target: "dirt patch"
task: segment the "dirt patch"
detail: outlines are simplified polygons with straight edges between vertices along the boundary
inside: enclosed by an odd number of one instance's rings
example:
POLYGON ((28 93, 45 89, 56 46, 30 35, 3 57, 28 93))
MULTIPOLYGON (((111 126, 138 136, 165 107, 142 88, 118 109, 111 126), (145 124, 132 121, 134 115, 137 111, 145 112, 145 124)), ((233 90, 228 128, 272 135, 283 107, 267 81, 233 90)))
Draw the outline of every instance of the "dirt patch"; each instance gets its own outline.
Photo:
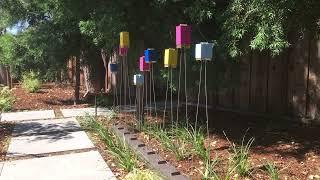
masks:
MULTIPOLYGON (((82 99, 79 105, 74 105, 74 90, 72 86, 64 84, 58 85, 52 83, 48 83, 42 85, 40 90, 36 93, 29 93, 22 89, 20 85, 15 85, 13 89, 12 88, 12 93, 15 97, 15 102, 13 105, 12 111, 35 110, 41 110, 45 109, 47 110, 65 108, 80 108, 87 107, 90 105, 82 99)), ((80 96, 81 98, 85 92, 81 91, 80 96)))
POLYGON ((4 123, 0 122, 0 161, 4 161, 5 159, 6 154, 11 137, 12 132, 14 127, 14 124, 10 123, 4 123))

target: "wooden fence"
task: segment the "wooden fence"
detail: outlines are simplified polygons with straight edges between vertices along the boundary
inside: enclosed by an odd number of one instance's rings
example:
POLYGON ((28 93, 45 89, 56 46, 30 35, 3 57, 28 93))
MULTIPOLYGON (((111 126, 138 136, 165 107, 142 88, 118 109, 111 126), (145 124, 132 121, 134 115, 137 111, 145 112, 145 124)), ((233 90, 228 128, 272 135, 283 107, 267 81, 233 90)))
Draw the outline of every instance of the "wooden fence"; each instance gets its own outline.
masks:
POLYGON ((215 97, 211 99, 211 103, 216 106, 234 110, 246 111, 260 113, 275 115, 281 115, 304 118, 316 119, 320 119, 320 42, 319 38, 310 38, 302 37, 293 44, 285 52, 278 56, 274 57, 267 53, 253 53, 245 57, 242 57, 240 61, 240 72, 239 76, 240 81, 238 87, 234 87, 225 89, 220 89, 213 93, 215 97))

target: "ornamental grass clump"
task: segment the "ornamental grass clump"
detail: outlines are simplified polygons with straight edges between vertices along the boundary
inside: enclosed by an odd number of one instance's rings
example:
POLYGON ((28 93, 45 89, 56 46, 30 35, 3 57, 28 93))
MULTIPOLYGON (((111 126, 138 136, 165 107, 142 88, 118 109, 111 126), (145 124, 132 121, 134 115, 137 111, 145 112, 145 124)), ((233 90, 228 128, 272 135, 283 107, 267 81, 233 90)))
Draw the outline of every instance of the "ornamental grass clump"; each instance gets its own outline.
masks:
POLYGON ((107 148, 107 150, 116 161, 119 167, 123 169, 128 172, 129 172, 133 171, 137 166, 138 168, 138 159, 136 155, 131 151, 125 143, 124 140, 122 140, 116 137, 108 128, 104 127, 101 123, 97 122, 95 118, 91 116, 86 115, 86 116, 80 119, 81 125, 87 130, 96 133, 105 144, 107 148))
POLYGON ((227 139, 231 145, 230 168, 229 166, 229 169, 235 169, 236 172, 241 176, 245 176, 249 175, 251 169, 249 161, 249 152, 252 145, 254 141, 254 138, 250 138, 245 144, 245 135, 243 138, 240 146, 236 146, 235 144, 230 142, 228 138, 227 139))
POLYGON ((22 88, 28 92, 30 93, 34 93, 38 91, 40 89, 41 83, 39 79, 38 74, 34 73, 36 72, 31 71, 31 72, 23 74, 22 79, 22 88))
POLYGON ((265 169, 269 176, 270 180, 277 180, 281 179, 279 177, 279 171, 275 165, 276 164, 272 163, 269 162, 262 167, 265 169))

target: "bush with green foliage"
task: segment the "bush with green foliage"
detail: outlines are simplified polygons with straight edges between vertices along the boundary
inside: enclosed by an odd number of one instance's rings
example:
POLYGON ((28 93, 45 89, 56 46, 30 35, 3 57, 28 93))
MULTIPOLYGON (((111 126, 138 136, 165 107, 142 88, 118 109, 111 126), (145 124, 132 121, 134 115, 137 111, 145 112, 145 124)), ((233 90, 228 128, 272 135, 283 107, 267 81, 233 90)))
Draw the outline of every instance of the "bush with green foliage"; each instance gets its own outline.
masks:
POLYGON ((12 107, 12 105, 14 102, 14 98, 11 93, 11 92, 8 87, 0 87, 0 106, 1 112, 3 112, 10 111, 12 107))
POLYGON ((23 74, 22 79, 22 84, 23 90, 24 88, 27 92, 32 93, 36 92, 40 89, 41 83, 39 79, 37 74, 35 72, 31 71, 31 72, 23 74))

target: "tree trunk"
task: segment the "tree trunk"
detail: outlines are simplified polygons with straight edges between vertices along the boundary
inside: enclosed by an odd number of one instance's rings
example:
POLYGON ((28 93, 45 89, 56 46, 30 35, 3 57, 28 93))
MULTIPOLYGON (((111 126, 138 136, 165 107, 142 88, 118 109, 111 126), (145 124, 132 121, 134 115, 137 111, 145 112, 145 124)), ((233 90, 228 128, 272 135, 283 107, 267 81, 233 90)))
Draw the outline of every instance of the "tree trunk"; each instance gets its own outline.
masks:
POLYGON ((6 75, 7 85, 9 88, 10 90, 12 87, 11 76, 10 72, 10 68, 8 65, 6 68, 6 75))
POLYGON ((111 88, 108 88, 112 86, 109 86, 109 67, 108 63, 110 61, 106 59, 109 59, 107 58, 107 54, 106 50, 102 48, 101 51, 101 55, 103 62, 105 70, 105 85, 104 83, 105 87, 104 88, 106 93, 110 92, 111 88))
POLYGON ((90 66, 88 65, 83 65, 84 79, 85 80, 86 92, 84 96, 85 97, 90 94, 96 93, 95 92, 95 88, 93 83, 90 77, 91 71, 90 66))
MULTIPOLYGON (((75 98, 74 96, 75 99, 74 104, 78 104, 79 103, 80 89, 80 59, 81 58, 77 57, 75 59, 75 81, 74 94, 75 98)), ((82 53, 80 56, 82 57, 82 53)))

